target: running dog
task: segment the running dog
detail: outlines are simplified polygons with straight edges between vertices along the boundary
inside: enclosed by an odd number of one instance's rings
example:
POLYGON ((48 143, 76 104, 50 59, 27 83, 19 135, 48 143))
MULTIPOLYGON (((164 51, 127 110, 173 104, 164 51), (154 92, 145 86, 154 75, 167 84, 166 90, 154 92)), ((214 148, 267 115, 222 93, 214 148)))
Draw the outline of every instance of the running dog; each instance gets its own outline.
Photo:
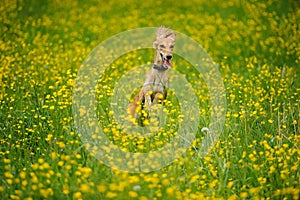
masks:
POLYGON ((142 105, 141 109, 145 110, 149 113, 151 106, 167 98, 169 75, 168 77, 167 70, 173 65, 171 64, 172 54, 175 43, 175 38, 176 34, 170 29, 162 26, 156 31, 156 39, 153 44, 155 49, 154 60, 153 66, 148 72, 143 86, 140 91, 135 97, 133 102, 128 105, 129 113, 133 118, 137 118, 137 109, 139 105, 142 105))

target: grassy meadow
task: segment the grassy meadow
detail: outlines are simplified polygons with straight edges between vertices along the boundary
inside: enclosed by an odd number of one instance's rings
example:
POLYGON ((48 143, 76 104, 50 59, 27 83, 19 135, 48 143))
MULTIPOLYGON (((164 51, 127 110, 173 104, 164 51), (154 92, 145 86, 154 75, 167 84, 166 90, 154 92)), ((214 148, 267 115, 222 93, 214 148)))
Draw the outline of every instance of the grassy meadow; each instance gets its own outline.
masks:
MULTIPOLYGON (((62 1, 0 0, 0 7, 0 199, 136 199, 140 200, 165 199, 300 199, 300 3, 294 0, 236 0, 220 1, 216 0, 178 1, 136 1, 132 0, 124 1, 84 1, 70 0, 62 1), (197 156, 197 152, 201 147, 201 142, 207 133, 201 131, 201 127, 207 127, 210 122, 210 106, 208 89, 200 74, 183 58, 175 55, 173 61, 174 69, 183 74, 192 86, 199 99, 199 125, 195 139, 183 155, 172 163, 158 170, 146 173, 131 173, 108 167, 88 152, 86 145, 82 142, 74 121, 72 102, 73 88, 78 71, 86 57, 101 42, 118 33, 132 29, 144 27, 158 27, 164 25, 188 36, 202 45, 215 62, 222 77, 226 93, 227 108, 225 125, 216 143, 208 154, 203 157, 197 156)), ((165 109, 168 114, 166 125, 159 133, 149 138, 139 138, 128 134, 119 127, 109 106, 109 100, 119 78, 133 66, 151 64, 153 57, 153 50, 146 49, 131 52, 120 57, 108 67, 103 76, 99 78, 96 94, 98 104, 97 115, 107 137, 114 144, 129 152, 149 152, 163 147, 176 137, 176 131, 180 125, 181 113, 179 104, 174 94, 170 93, 170 97, 165 102, 165 109)))

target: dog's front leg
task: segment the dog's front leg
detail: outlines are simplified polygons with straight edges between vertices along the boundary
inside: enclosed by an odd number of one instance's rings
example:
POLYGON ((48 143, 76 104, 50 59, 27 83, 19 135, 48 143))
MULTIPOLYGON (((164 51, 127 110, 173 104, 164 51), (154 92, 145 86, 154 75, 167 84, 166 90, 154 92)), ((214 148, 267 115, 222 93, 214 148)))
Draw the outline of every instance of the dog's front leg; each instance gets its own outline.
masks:
POLYGON ((139 100, 141 103, 142 101, 145 109, 146 110, 148 110, 149 111, 152 104, 152 100, 151 97, 152 91, 145 88, 142 88, 142 89, 139 94, 139 100))
POLYGON ((148 111, 150 111, 150 108, 152 104, 152 100, 151 97, 152 91, 147 91, 145 95, 145 105, 148 111))

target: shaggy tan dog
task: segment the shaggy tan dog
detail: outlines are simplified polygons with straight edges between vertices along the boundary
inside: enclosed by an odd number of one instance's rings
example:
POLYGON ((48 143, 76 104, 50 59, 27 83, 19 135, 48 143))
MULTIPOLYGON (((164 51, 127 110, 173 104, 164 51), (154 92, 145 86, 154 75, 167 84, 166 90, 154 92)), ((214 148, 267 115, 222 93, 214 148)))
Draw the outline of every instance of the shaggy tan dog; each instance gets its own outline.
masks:
POLYGON ((168 68, 172 66, 171 62, 173 49, 174 49, 175 39, 175 33, 171 29, 161 26, 157 31, 156 35, 156 39, 153 44, 155 49, 154 61, 153 66, 148 72, 143 86, 139 93, 135 97, 133 102, 128 105, 128 107, 130 114, 133 118, 137 118, 137 107, 142 104, 142 109, 146 109, 149 111, 151 106, 161 100, 165 99, 167 95, 168 87, 168 83, 169 77, 167 73, 168 68))

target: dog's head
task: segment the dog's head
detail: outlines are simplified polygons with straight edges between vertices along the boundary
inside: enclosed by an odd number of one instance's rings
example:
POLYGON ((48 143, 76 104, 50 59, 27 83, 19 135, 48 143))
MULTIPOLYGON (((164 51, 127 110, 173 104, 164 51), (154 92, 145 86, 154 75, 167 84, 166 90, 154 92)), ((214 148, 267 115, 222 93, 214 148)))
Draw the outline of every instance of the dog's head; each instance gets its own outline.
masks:
POLYGON ((167 68, 171 67, 172 65, 171 63, 172 55, 175 43, 175 38, 176 34, 170 29, 162 26, 157 30, 156 37, 156 41, 154 41, 154 47, 156 50, 158 54, 159 63, 154 63, 156 64, 160 64, 167 68))

